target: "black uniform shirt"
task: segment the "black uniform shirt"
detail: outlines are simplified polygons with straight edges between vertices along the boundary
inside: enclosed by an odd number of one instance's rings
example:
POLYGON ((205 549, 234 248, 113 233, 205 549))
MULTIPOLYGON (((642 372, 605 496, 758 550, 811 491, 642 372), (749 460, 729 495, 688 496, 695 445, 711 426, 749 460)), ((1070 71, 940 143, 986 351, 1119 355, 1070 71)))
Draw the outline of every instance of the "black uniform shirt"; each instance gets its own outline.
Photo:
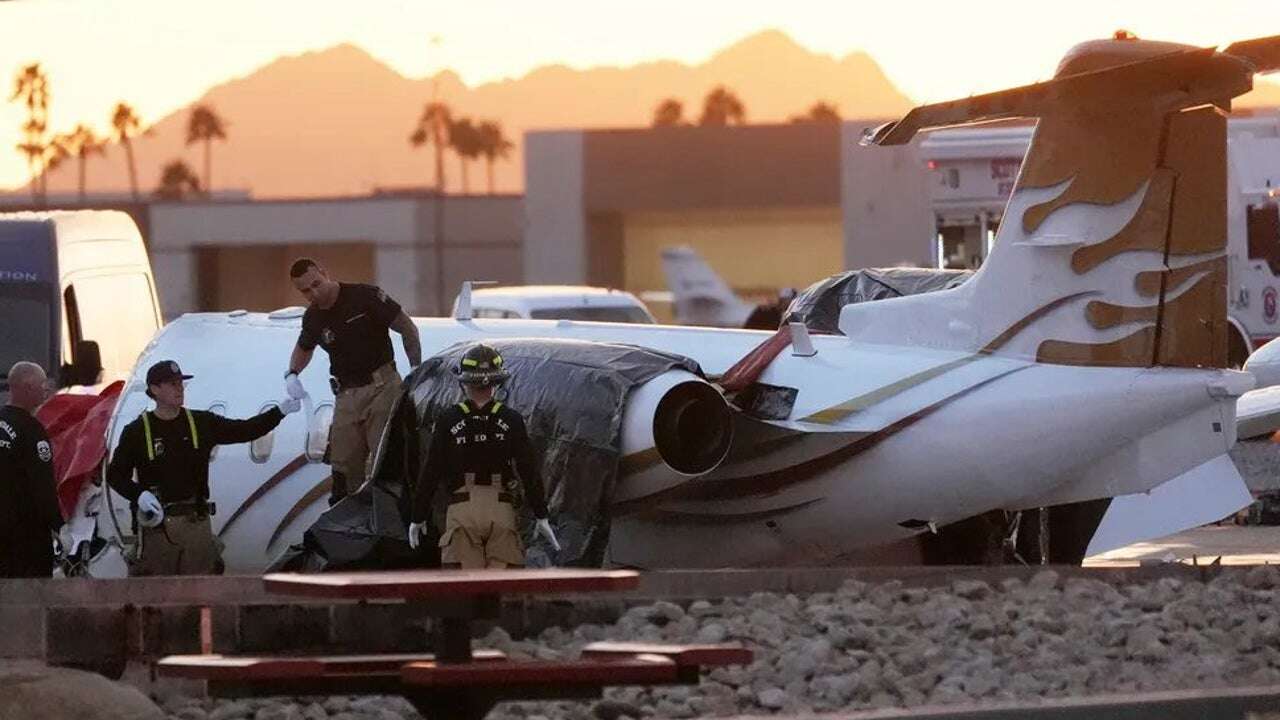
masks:
POLYGON ((44 428, 39 421, 23 409, 10 405, 0 407, 0 554, 13 544, 38 544, 47 551, 51 544, 48 532, 57 530, 64 522, 57 501, 50 442, 44 428))
POLYGON ((135 502, 143 490, 150 490, 164 503, 207 500, 209 496, 208 471, 209 457, 214 446, 248 442, 266 434, 276 427, 283 418, 280 409, 273 407, 262 413, 246 420, 232 420, 207 411, 190 410, 195 425, 197 442, 193 443, 186 410, 181 410, 172 420, 163 420, 148 410, 151 429, 153 460, 148 455, 144 424, 141 416, 127 425, 123 431, 108 468, 107 478, 111 487, 131 502, 135 502), (136 468, 138 475, 137 484, 131 478, 136 468))
POLYGON ((539 468, 521 414, 501 402, 492 401, 483 408, 474 408, 469 402, 459 403, 443 410, 435 420, 428 455, 414 500, 413 521, 422 522, 430 514, 433 492, 454 492, 465 486, 464 473, 474 473, 482 482, 499 474, 505 483, 514 483, 513 468, 523 485, 525 501, 536 518, 547 518, 547 511, 539 468))
POLYGON ((338 296, 333 306, 327 309, 311 306, 304 312, 298 344, 303 350, 311 351, 319 344, 329 354, 331 374, 342 382, 366 381, 370 373, 394 359, 388 329, 402 308, 382 290, 372 285, 340 283, 338 296))

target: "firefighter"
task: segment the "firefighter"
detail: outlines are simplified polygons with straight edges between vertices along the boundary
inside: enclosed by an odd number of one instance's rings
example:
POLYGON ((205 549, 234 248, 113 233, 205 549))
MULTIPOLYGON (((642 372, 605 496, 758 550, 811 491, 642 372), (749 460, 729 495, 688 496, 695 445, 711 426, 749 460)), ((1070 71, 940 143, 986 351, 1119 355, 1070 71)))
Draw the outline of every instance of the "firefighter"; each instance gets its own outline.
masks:
POLYGON ((296 289, 309 301, 298 340, 292 352, 285 378, 287 393, 299 401, 307 394, 298 376, 308 366, 317 345, 323 347, 329 355, 331 384, 336 399, 328 449, 334 482, 329 504, 336 503, 362 483, 399 391, 401 379, 395 367, 389 329, 399 333, 411 368, 422 362, 419 331, 397 302, 375 285, 341 283, 332 279, 316 261, 304 257, 294 262, 289 272, 296 289))
POLYGON ((45 428, 32 414, 48 398, 47 376, 40 366, 29 362, 17 362, 9 371, 7 377, 10 396, 7 404, 0 408, 0 578, 34 578, 51 576, 54 560, 52 533, 57 533, 64 523, 57 501, 52 459, 52 449, 45 428))
POLYGON ((110 486, 134 505, 138 522, 142 525, 140 555, 130 574, 142 575, 177 575, 222 574, 221 544, 212 534, 210 518, 217 510, 210 500, 208 469, 211 452, 218 445, 250 442, 272 431, 286 415, 300 409, 301 401, 288 397, 262 413, 246 420, 228 419, 214 413, 184 408, 185 382, 193 377, 183 374, 177 362, 166 360, 153 364, 146 374, 147 395, 157 403, 154 411, 146 411, 124 428, 108 468, 107 479, 110 486))
POLYGON ((525 558, 516 520, 515 496, 517 476, 523 487, 524 499, 536 518, 535 531, 559 551, 560 546, 549 522, 540 473, 521 413, 495 399, 496 388, 508 377, 500 354, 487 345, 477 344, 466 350, 455 370, 464 393, 462 401, 442 411, 435 420, 427 460, 417 485, 409 529, 409 544, 417 550, 426 531, 426 525, 435 492, 449 493, 444 529, 439 541, 442 566, 467 569, 523 567, 525 558))

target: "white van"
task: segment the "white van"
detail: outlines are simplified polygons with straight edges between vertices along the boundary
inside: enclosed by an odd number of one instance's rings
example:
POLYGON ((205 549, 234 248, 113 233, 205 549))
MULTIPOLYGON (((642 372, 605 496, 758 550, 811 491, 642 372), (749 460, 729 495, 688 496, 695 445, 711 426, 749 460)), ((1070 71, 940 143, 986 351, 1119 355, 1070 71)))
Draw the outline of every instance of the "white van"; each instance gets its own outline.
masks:
MULTIPOLYGON (((471 317, 482 318, 541 319, 654 324, 656 320, 642 302, 632 293, 614 289, 585 286, 513 286, 475 289, 471 291, 471 317)), ((456 316, 459 301, 455 298, 454 311, 456 316)))
POLYGON ((115 211, 55 211, 45 212, 0 213, 0 393, 7 391, 4 374, 18 359, 39 362, 62 387, 91 386, 128 377, 138 357, 161 326, 162 318, 148 256, 138 227, 126 213, 115 211))

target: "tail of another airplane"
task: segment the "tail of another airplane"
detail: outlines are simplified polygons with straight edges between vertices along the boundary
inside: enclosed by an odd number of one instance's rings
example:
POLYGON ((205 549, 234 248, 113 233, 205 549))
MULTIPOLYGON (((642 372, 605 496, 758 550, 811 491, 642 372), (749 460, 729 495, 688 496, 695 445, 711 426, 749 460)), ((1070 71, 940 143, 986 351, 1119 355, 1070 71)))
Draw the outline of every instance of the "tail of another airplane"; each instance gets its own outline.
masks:
POLYGON ((842 315, 841 330, 854 339, 897 341, 1033 358, 1040 362, 1072 365, 1222 367, 1226 366, 1226 111, 1232 98, 1251 89, 1253 73, 1280 69, 1280 37, 1234 44, 1223 51, 1120 37, 1080 44, 1065 57, 1052 81, 997 93, 917 108, 900 121, 878 128, 866 141, 878 144, 905 144, 918 130, 1025 115, 1040 118, 989 258, 973 279, 956 290, 894 301, 899 309, 848 307, 842 315))
POLYGON ((662 251, 663 270, 673 296, 676 321, 681 324, 727 327, 741 327, 754 308, 737 297, 725 282, 690 246, 666 247, 662 251))

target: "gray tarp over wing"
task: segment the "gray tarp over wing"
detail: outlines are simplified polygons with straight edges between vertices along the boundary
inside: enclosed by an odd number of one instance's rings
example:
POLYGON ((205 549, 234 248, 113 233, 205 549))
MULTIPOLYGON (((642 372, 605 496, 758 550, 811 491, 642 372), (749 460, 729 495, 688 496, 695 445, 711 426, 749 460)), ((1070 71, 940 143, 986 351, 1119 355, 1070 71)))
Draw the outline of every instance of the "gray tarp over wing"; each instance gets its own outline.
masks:
POLYGON ((783 323, 802 322, 813 333, 840 334, 838 326, 840 311, 845 305, 924 293, 956 287, 973 275, 973 270, 945 270, 922 268, 870 268, 833 275, 808 287, 793 300, 783 317, 783 323))
MULTIPOLYGON (((550 518, 562 548, 556 557, 548 544, 532 541, 532 515, 523 507, 520 514, 529 566, 561 565, 598 566, 602 562, 608 537, 607 501, 611 495, 620 458, 623 411, 630 391, 672 368, 701 374, 697 363, 687 358, 629 345, 548 339, 508 339, 486 341, 501 354, 510 375, 498 397, 523 415, 531 439, 540 457, 550 518)), ((453 370, 470 343, 459 343, 426 360, 405 382, 418 416, 418 457, 425 462, 432 421, 440 409, 462 398, 453 370)), ((445 505, 437 501, 432 517, 436 528, 443 527, 445 505)), ((447 493, 436 493, 436 500, 443 500, 447 493)))

